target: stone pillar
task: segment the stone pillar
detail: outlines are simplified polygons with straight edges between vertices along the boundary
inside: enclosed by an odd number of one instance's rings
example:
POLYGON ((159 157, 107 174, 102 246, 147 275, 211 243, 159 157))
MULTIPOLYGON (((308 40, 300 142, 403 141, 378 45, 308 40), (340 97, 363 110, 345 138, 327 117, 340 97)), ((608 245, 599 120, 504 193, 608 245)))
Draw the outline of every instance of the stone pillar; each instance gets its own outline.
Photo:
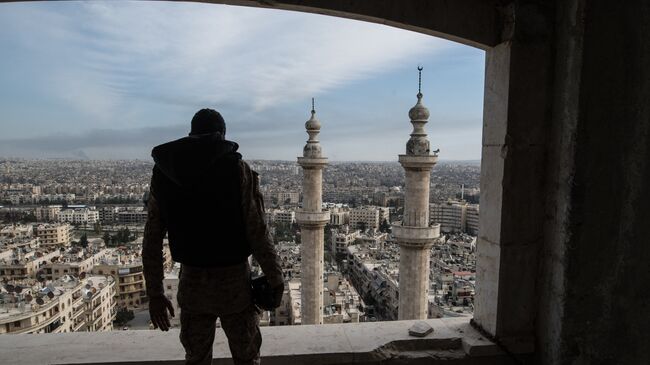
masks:
POLYGON ((315 117, 315 112, 312 106, 311 117, 305 125, 309 138, 303 150, 303 157, 298 157, 298 163, 303 169, 303 198, 302 207, 296 214, 297 221, 301 228, 301 306, 302 324, 322 324, 323 302, 323 268, 324 246, 324 228, 329 219, 329 212, 322 212, 322 170, 327 164, 327 158, 322 157, 321 147, 317 137, 320 130, 320 123, 315 117))
POLYGON ((429 110, 421 103, 422 95, 419 91, 417 104, 409 112, 409 116, 413 125, 413 131, 408 142, 405 155, 399 155, 399 161, 405 170, 405 201, 402 225, 393 225, 393 233, 400 247, 399 286, 399 307, 398 320, 417 319, 426 319, 428 315, 429 269, 430 249, 440 235, 440 225, 429 226, 429 196, 430 174, 433 167, 437 161, 437 151, 430 153, 430 145, 423 127, 429 116, 429 110))

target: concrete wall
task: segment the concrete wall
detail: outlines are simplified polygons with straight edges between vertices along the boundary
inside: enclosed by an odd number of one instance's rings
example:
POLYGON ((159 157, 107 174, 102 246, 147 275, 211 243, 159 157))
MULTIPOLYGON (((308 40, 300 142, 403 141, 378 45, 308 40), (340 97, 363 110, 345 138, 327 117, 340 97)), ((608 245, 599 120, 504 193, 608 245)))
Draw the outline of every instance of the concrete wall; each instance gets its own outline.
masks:
POLYGON ((548 206, 547 238, 544 252, 539 297, 542 302, 537 323, 541 363, 602 363, 633 364, 650 363, 649 315, 650 259, 650 143, 650 3, 643 0, 631 0, 624 3, 601 1, 573 0, 558 3, 557 24, 556 82, 554 97, 553 128, 549 164, 549 192, 553 194, 548 206))

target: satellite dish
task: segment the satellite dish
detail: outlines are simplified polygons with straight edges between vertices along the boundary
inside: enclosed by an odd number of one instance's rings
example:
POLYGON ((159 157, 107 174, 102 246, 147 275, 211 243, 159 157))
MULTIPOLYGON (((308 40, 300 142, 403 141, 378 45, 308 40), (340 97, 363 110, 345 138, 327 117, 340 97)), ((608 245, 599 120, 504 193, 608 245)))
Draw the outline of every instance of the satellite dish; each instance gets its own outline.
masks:
POLYGON ((86 276, 86 272, 84 271, 85 272, 81 272, 79 275, 80 279, 84 279, 86 276))
POLYGON ((33 299, 33 297, 29 294, 27 294, 24 298, 24 300, 28 303, 32 301, 33 299))
POLYGON ((12 293, 16 290, 15 289, 14 285, 10 284, 9 284, 4 288, 8 291, 6 292, 12 293))
POLYGON ((103 283, 99 283, 98 285, 100 289, 103 289, 105 286, 105 284, 103 283))
POLYGON ((87 299, 88 299, 92 298, 93 294, 91 291, 87 291, 85 295, 87 299))
POLYGON ((93 284, 92 280, 88 280, 87 282, 87 286, 88 285, 92 286, 93 284))
POLYGON ((91 291, 94 295, 97 291, 98 290, 94 287, 93 288, 92 286, 91 291))
POLYGON ((53 297, 54 299, 55 294, 54 296, 53 291, 52 293, 51 291, 47 293, 48 298, 52 299, 53 297))
POLYGON ((45 280, 46 280, 44 276, 37 276, 37 280, 40 282, 45 282, 45 280))
POLYGON ((86 284, 85 286, 86 287, 84 288, 89 290, 91 287, 91 285, 90 284, 86 284))
POLYGON ((42 305, 44 304, 44 302, 42 298, 37 298, 36 301, 37 304, 42 305))
POLYGON ((20 286, 15 286, 15 292, 19 294, 22 292, 23 288, 20 286))

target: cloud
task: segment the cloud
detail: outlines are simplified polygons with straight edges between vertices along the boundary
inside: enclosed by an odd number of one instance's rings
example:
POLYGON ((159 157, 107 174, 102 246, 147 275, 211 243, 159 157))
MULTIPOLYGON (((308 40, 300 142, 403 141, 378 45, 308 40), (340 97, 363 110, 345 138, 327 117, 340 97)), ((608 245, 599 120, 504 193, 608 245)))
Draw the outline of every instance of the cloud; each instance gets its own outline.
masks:
MULTIPOLYGON (((352 86, 383 77, 404 66, 431 59, 453 48, 453 43, 424 35, 369 23, 311 14, 210 4, 138 1, 133 2, 46 2, 3 4, 0 14, 0 49, 12 50, 0 60, 0 110, 4 110, 0 155, 31 157, 68 157, 84 154, 91 158, 148 158, 151 146, 185 135, 191 113, 204 106, 219 106, 229 124, 229 134, 242 144, 242 150, 254 158, 266 157, 292 159, 301 151, 305 138, 303 123, 308 117, 305 105, 312 95, 320 102, 324 124, 322 139, 334 159, 392 159, 406 141, 411 128, 404 116, 415 101, 412 94, 405 105, 396 105, 395 99, 367 100, 376 90, 367 90, 367 95, 346 95, 352 86)), ((471 116, 445 117, 436 122, 433 115, 429 127, 439 132, 458 131, 464 139, 472 123, 471 116)))
MULTIPOLYGON (((380 74, 406 60, 415 59, 443 48, 450 43, 423 35, 362 22, 318 15, 272 10, 204 4, 141 2, 87 2, 79 3, 16 7, 20 18, 39 19, 39 28, 48 29, 48 34, 21 35, 23 45, 31 46, 36 54, 53 54, 44 86, 55 96, 82 113, 96 112, 96 117, 102 117, 110 111, 144 98, 163 104, 172 102, 187 105, 213 103, 245 106, 256 112, 311 95, 317 95, 370 76, 380 74)), ((13 33, 21 32, 26 25, 23 21, 13 21, 13 33)))

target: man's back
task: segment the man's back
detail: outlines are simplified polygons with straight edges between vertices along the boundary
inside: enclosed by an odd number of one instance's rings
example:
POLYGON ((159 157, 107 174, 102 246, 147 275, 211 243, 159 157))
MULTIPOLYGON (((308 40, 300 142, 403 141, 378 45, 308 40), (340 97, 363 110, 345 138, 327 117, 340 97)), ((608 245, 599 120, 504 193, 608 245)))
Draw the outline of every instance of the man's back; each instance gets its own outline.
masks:
POLYGON ((237 150, 237 144, 211 135, 187 137, 158 146, 151 152, 156 163, 153 173, 151 189, 159 204, 163 221, 166 222, 172 254, 178 262, 192 266, 209 267, 220 267, 242 263, 251 253, 251 248, 246 239, 241 193, 243 174, 246 169, 237 150))
POLYGON ((190 136, 158 146, 152 152, 155 162, 148 205, 148 215, 142 252, 151 319, 154 325, 166 331, 169 327, 167 311, 174 315, 170 302, 163 294, 162 240, 167 232, 173 260, 182 264, 178 294, 178 302, 181 309, 181 341, 186 351, 186 364, 211 364, 216 318, 221 318, 222 327, 227 335, 235 364, 258 364, 261 335, 259 331, 259 310, 252 302, 248 256, 252 253, 274 289, 276 308, 279 304, 284 286, 282 271, 269 233, 264 221, 263 201, 259 188, 257 175, 241 158, 236 143, 225 140, 225 124, 219 113, 204 108, 193 117, 190 136))

